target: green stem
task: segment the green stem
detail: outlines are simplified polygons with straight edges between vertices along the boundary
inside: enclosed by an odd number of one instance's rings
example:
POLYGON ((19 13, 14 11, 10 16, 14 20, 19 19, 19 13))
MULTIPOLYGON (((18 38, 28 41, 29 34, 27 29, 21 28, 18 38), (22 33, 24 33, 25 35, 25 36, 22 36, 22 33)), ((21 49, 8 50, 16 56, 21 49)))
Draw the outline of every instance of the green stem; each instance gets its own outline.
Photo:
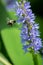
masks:
POLYGON ((38 65, 37 54, 36 55, 33 51, 32 53, 33 61, 34 61, 34 65, 38 65))

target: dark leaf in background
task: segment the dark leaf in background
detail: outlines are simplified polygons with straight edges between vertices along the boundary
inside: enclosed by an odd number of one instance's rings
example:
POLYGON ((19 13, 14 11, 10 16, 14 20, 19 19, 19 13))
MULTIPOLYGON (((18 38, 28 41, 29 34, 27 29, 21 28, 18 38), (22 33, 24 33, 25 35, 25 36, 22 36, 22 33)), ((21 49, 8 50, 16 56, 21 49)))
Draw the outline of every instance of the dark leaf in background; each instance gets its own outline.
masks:
POLYGON ((43 0, 27 0, 31 2, 32 8, 34 12, 38 15, 43 16, 43 0))

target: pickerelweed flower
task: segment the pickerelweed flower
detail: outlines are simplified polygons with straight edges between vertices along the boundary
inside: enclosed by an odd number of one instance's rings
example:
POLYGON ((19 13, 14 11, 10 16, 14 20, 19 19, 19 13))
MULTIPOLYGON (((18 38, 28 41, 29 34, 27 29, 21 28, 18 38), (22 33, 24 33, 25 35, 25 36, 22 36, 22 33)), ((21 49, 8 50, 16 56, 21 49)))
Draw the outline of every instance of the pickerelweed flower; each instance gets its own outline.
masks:
POLYGON ((23 0, 24 1, 18 2, 16 2, 16 6, 17 6, 16 10, 16 14, 17 14, 19 18, 18 17, 17 23, 22 23, 21 33, 20 37, 21 36, 22 41, 23 45, 23 50, 24 48, 25 52, 29 51, 34 50, 34 52, 37 52, 42 46, 42 44, 40 36, 39 28, 39 24, 36 24, 35 21, 35 16, 31 9, 31 7, 30 2, 27 2, 23 0))

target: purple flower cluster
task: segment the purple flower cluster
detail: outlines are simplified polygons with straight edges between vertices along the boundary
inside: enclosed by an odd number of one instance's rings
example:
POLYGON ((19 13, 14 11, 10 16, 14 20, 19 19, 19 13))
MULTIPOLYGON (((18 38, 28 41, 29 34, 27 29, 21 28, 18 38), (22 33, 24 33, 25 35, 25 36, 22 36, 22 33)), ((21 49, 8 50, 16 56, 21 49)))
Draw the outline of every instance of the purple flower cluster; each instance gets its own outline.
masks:
POLYGON ((22 23, 21 33, 20 37, 21 36, 22 41, 23 45, 23 49, 26 51, 24 52, 31 51, 31 49, 35 51, 36 52, 41 48, 42 44, 40 37, 40 32, 38 31, 39 27, 39 26, 40 25, 35 23, 35 18, 34 14, 30 8, 31 7, 30 2, 27 2, 23 0, 24 1, 17 3, 19 2, 16 2, 16 6, 17 6, 16 12, 18 16, 19 17, 17 22, 20 23, 22 23))

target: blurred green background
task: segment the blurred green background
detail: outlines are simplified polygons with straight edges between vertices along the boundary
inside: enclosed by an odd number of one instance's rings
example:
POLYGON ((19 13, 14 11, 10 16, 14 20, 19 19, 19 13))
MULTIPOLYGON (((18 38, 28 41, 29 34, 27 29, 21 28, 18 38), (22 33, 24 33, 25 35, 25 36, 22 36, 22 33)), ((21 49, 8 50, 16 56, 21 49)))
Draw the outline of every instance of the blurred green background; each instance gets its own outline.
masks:
MULTIPOLYGON (((23 52, 24 52, 21 47, 22 45, 20 41, 19 42, 20 38, 18 37, 20 32, 18 29, 21 25, 19 26, 17 23, 15 24, 11 27, 6 24, 7 22, 7 18, 8 16, 11 20, 12 19, 16 20, 17 18, 14 14, 14 12, 10 12, 6 11, 6 9, 4 3, 3 4, 2 0, 0 0, 0 50, 2 54, 3 52, 3 54, 9 61, 12 65, 14 65, 15 62, 15 65, 18 65, 16 64, 20 65, 20 63, 23 63, 21 65, 27 65, 25 64, 30 65, 34 65, 32 58, 32 55, 29 53, 24 55, 23 52), (17 41, 16 36, 16 34, 18 39, 17 41), (28 61, 27 60, 29 60, 29 64, 28 61), (15 42, 14 43, 14 41, 15 41, 15 42), (16 44, 15 45, 15 43, 16 43, 16 44), (18 49, 18 50, 17 51, 17 49, 18 49), (16 50, 16 51, 15 52, 15 50, 16 50), (13 53, 14 53, 14 54, 13 55, 13 53), (15 56, 14 57, 14 55, 15 55, 15 56), (15 58, 15 59, 14 60, 14 58, 15 58), (19 58, 19 59, 18 60, 18 58, 19 58)), ((40 32, 40 36, 42 39, 43 41, 43 0, 27 0, 31 2, 31 6, 33 7, 31 7, 36 16, 36 20, 35 20, 38 24, 39 22, 40 29, 39 29, 41 33, 40 32)), ((40 59, 41 61, 40 56, 40 54, 38 57, 39 65, 42 65, 40 59)), ((13 1, 14 0, 12 0, 12 1, 13 1)), ((42 48, 42 50, 43 50, 43 49, 42 48)))

